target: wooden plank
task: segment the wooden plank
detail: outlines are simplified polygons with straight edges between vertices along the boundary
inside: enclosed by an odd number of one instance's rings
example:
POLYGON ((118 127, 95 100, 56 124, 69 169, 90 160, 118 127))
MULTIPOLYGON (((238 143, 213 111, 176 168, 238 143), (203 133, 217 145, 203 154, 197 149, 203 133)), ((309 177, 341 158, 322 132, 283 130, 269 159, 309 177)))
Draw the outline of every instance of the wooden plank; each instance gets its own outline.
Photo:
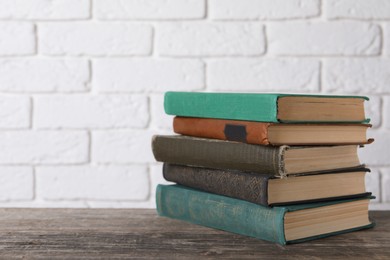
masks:
POLYGON ((71 259, 127 259, 131 258, 192 259, 196 257, 246 259, 244 258, 282 259, 288 257, 292 259, 333 258, 343 259, 349 257, 357 259, 390 259, 390 212, 370 212, 371 216, 377 221, 377 226, 373 229, 351 233, 294 245, 284 246, 190 224, 157 216, 154 210, 114 209, 0 209, 0 258, 10 258, 71 259))

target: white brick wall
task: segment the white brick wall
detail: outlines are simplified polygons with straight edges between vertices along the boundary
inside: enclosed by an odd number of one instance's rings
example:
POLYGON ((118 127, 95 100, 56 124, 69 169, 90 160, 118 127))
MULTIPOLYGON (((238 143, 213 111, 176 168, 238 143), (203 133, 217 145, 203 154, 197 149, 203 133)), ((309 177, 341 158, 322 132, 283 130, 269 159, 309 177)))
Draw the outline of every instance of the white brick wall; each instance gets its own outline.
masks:
POLYGON ((53 0, 49 1, 45 0, 31 0, 27 1, 23 0, 0 0, 0 19, 14 19, 37 20, 41 20, 84 19, 88 18, 90 15, 89 7, 90 8, 90 0, 53 0))
POLYGON ((88 87, 87 84, 90 78, 89 63, 87 59, 72 59, 64 58, 60 59, 34 58, 9 58, 5 59, 0 59, 0 92, 7 92, 29 93, 38 92, 86 92, 88 87))
POLYGON ((129 19, 129 20, 144 19, 156 19, 160 20, 167 19, 171 20, 174 19, 199 19, 204 17, 205 13, 205 0, 141 0, 143 1, 135 0, 94 0, 94 16, 99 19, 106 20, 129 19))
POLYGON ((267 28, 269 44, 269 53, 276 55, 324 56, 355 56, 376 55, 380 53, 381 41, 381 30, 379 26, 375 24, 363 22, 339 21, 299 22, 279 23, 271 23, 267 28))
POLYGON ((124 164, 139 163, 152 163, 155 161, 151 150, 151 139, 153 135, 159 133, 145 130, 114 130, 112 131, 95 131, 92 135, 93 144, 91 152, 92 156, 91 160, 95 163, 107 163, 105 164, 114 163, 124 164))
POLYGON ((197 91, 217 91, 282 92, 363 94, 371 97, 366 110, 374 125, 369 134, 377 140, 360 151, 361 157, 373 170, 366 178, 366 187, 378 197, 371 204, 371 209, 390 209, 390 1, 386 0, 163 0, 0 0, 0 207, 154 207, 155 185, 162 183, 161 164, 154 162, 150 141, 153 134, 170 134, 172 130, 172 117, 163 113, 163 93, 168 90, 197 91))
POLYGON ((37 192, 37 197, 47 200, 75 200, 79 199, 90 200, 100 200, 104 201, 111 200, 133 200, 142 201, 148 199, 150 191, 148 172, 146 166, 95 166, 84 165, 80 166, 60 166, 38 167, 36 169, 37 186, 41 188, 37 192))
POLYGON ((15 166, 17 167, 9 166, 0 166, 0 182, 1 186, 0 201, 4 202, 21 201, 31 201, 34 197, 34 188, 32 184, 33 182, 33 170, 31 167, 23 166, 15 166))
POLYGON ((89 23, 91 22, 63 23, 43 23, 39 25, 38 32, 38 37, 39 51, 46 55, 70 55, 74 56, 87 55, 96 56, 119 55, 138 55, 142 56, 150 54, 152 43, 152 27, 148 25, 137 25, 126 23, 89 23))
POLYGON ((260 58, 240 59, 236 58, 234 59, 224 59, 210 60, 207 67, 208 79, 207 83, 210 89, 215 91, 234 90, 258 91, 260 85, 264 91, 285 91, 289 92, 295 89, 306 92, 319 92, 319 85, 320 63, 314 60, 294 59, 270 59, 260 58))
POLYGON ((287 1, 283 0, 209 0, 209 6, 210 18, 218 20, 227 20, 231 19, 238 20, 248 20, 252 19, 255 20, 259 19, 264 20, 291 19, 315 17, 319 15, 320 11, 320 0, 291 0, 287 1))
POLYGON ((358 59, 360 58, 350 58, 348 59, 329 59, 324 62, 324 87, 325 91, 332 92, 342 91, 350 93, 355 93, 370 94, 375 93, 379 94, 390 93, 389 83, 390 75, 390 59, 374 58, 358 59), (351 75, 355 75, 352 78, 351 75))
POLYGON ((330 19, 338 19, 343 18, 375 20, 380 19, 390 19, 390 2, 387 0, 373 0, 376 2, 364 0, 328 0, 324 2, 325 6, 326 17, 330 19))
POLYGON ((71 164, 88 163, 89 146, 89 137, 85 131, 46 131, 24 130, 17 131, 0 131, 0 146, 2 151, 0 154, 0 164, 24 165, 57 164, 71 164))
POLYGON ((200 60, 170 59, 154 59, 147 58, 143 59, 112 59, 96 60, 94 63, 94 73, 93 84, 99 92, 141 92, 145 91, 152 92, 165 92, 173 89, 186 91, 191 90, 199 90, 204 88, 204 65, 200 60))
POLYGON ((0 96, 0 129, 10 129, 27 128, 31 125, 30 118, 31 105, 31 101, 28 97, 18 96, 0 96))
POLYGON ((12 56, 31 55, 36 52, 36 37, 34 28, 34 24, 30 23, 18 22, 6 22, 0 21, 0 56, 12 56))
POLYGON ((237 56, 260 55, 264 53, 265 49, 264 27, 260 24, 254 23, 235 23, 229 22, 223 23, 219 22, 207 23, 203 23, 199 22, 195 23, 177 23, 159 24, 156 29, 156 50, 159 55, 164 56, 237 56))
POLYGON ((34 101, 34 108, 35 114, 33 117, 33 126, 38 129, 43 128, 133 128, 142 128, 146 126, 149 120, 148 113, 148 102, 146 96, 134 95, 124 95, 113 94, 107 95, 75 94, 73 95, 55 95, 37 96, 34 101))

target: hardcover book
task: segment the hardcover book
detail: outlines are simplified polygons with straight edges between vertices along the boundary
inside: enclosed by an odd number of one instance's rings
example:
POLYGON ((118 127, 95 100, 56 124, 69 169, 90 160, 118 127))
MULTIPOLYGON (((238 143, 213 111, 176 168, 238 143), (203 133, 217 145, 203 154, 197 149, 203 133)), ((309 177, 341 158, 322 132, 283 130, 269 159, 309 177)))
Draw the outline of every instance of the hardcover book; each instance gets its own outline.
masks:
POLYGON ((187 188, 177 185, 167 186, 158 184, 156 194, 157 211, 159 215, 192 223, 269 241, 282 244, 296 243, 371 227, 375 225, 369 220, 368 211, 369 198, 360 198, 348 200, 340 200, 329 202, 313 203, 269 208, 245 201, 187 188))
POLYGON ((317 173, 349 168, 361 167, 357 152, 358 146, 354 145, 338 146, 308 146, 304 147, 296 146, 282 146, 278 147, 255 145, 229 141, 181 136, 157 136, 153 136, 152 143, 153 153, 157 161, 183 165, 197 166, 209 168, 242 170, 282 177, 298 174, 307 173, 317 173))
POLYGON ((185 186, 217 194, 244 200, 257 204, 265 206, 283 205, 292 204, 315 202, 366 196, 370 194, 365 191, 365 176, 367 169, 356 169, 353 171, 341 171, 327 174, 305 175, 281 179, 265 174, 246 172, 235 170, 224 170, 178 165, 164 163, 163 170, 163 175, 166 180, 185 186))
POLYGON ((357 144, 366 144, 372 142, 372 139, 367 140, 366 134, 367 130, 372 125, 366 124, 298 124, 270 123, 248 121, 230 120, 206 118, 182 117, 175 117, 173 124, 174 132, 179 134, 198 137, 234 141, 263 145, 334 145, 357 144))
POLYGON ((365 118, 364 101, 369 99, 363 96, 335 96, 313 95, 276 94, 244 93, 211 93, 189 92, 166 92, 164 100, 164 104, 165 112, 170 115, 189 117, 214 118, 223 119, 268 122, 272 122, 276 123, 281 122, 291 123, 306 122, 333 122, 356 123, 366 123, 370 120, 365 118))

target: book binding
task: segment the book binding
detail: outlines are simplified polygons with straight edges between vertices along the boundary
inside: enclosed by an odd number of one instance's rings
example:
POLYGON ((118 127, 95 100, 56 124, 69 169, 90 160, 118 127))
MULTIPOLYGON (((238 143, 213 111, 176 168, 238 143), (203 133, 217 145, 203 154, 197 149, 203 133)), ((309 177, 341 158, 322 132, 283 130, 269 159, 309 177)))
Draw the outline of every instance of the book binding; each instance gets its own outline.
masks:
POLYGON ((371 199, 372 197, 321 203, 302 204, 293 206, 268 208, 248 202, 214 194, 199 191, 177 185, 157 185, 156 197, 157 211, 159 215, 213 228, 260 239, 285 245, 291 243, 297 243, 344 233, 367 228, 373 227, 374 223, 344 230, 313 236, 301 239, 286 241, 284 230, 284 217, 286 212, 319 207, 363 199, 371 199))

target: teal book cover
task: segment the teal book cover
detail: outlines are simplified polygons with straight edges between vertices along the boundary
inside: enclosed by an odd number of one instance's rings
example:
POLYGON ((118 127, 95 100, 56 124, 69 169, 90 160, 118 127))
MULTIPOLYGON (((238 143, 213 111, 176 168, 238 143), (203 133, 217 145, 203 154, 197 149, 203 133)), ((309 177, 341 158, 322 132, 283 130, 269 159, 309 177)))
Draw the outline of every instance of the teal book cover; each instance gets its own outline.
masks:
MULTIPOLYGON (((371 197, 315 203, 303 204, 279 207, 266 207, 245 201, 201 191, 177 185, 157 185, 156 200, 157 211, 159 215, 192 223, 243 235, 273 242, 283 245, 311 240, 372 227, 375 224, 368 219, 368 202, 371 197), (327 227, 323 225, 324 219, 312 217, 307 221, 299 219, 301 211, 305 214, 309 213, 312 209, 317 210, 323 207, 325 216, 329 210, 333 215, 336 209, 343 211, 349 208, 360 208, 356 215, 351 212, 340 214, 350 216, 350 218, 342 219, 340 223, 332 222, 327 227), (301 230, 295 231, 293 226, 305 226, 306 224, 312 226, 307 226, 307 230, 320 230, 318 234, 313 235, 311 231, 306 236, 301 234, 306 230, 301 230), (346 223, 342 228, 337 224, 346 223), (299 214, 290 214, 295 212, 299 214)), ((317 212, 312 216, 318 216, 317 212)))
MULTIPOLYGON (((190 117, 211 118, 237 120, 243 120, 265 122, 301 123, 312 122, 335 123, 339 122, 348 123, 368 123, 369 119, 365 118, 364 113, 364 101, 369 99, 365 96, 309 95, 292 94, 250 93, 216 93, 194 92, 166 92, 164 99, 164 109, 167 114, 172 115, 190 117), (310 100, 305 103, 311 105, 314 103, 320 108, 315 114, 309 115, 309 119, 301 118, 315 109, 303 108, 304 113, 297 111, 298 117, 294 119, 294 117, 283 115, 280 103, 281 98, 298 97, 315 98, 316 102, 310 100), (359 111, 359 115, 352 117, 347 116, 352 111, 359 111), (341 104, 333 103, 338 101, 342 101, 350 98, 348 102, 341 104), (332 112, 337 117, 328 118, 332 112), (355 102, 350 104, 351 99, 357 101, 359 104, 355 102)), ((296 108, 302 108, 302 100, 294 103, 296 108)), ((293 107, 287 103, 285 111, 293 111, 293 107)))

